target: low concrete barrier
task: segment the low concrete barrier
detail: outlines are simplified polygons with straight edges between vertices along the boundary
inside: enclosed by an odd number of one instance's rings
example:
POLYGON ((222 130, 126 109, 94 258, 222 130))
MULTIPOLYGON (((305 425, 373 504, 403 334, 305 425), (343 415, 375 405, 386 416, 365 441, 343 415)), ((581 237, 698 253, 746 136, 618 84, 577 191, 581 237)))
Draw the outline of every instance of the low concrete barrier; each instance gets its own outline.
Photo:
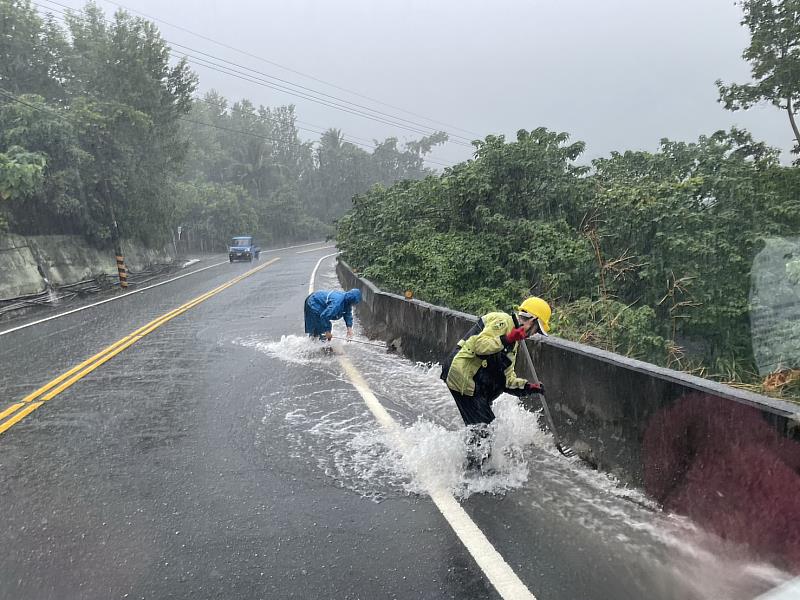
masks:
MULTIPOLYGON (((667 509, 687 515, 722 537, 747 544, 760 553, 800 572, 800 406, 748 392, 555 337, 541 338, 528 344, 539 376, 546 385, 547 396, 559 434, 584 460, 627 483, 642 488, 667 509)), ((337 262, 337 273, 344 288, 360 287, 364 300, 358 307, 359 320, 368 335, 397 345, 406 356, 416 360, 440 362, 478 317, 381 291, 370 282, 357 276, 344 261, 337 262)), ((518 364, 518 374, 526 377, 526 369, 518 364)), ((528 408, 538 408, 531 400, 528 408)))

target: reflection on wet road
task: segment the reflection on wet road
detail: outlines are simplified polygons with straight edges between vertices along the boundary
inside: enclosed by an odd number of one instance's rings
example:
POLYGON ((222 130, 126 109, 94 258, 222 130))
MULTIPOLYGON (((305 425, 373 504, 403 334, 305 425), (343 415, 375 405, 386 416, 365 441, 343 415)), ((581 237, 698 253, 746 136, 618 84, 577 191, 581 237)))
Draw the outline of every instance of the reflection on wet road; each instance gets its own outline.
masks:
MULTIPOLYGON (((448 489, 538 600, 586 598, 751 599, 788 577, 771 566, 753 562, 746 550, 704 534, 685 520, 662 514, 639 493, 558 454, 535 419, 508 396, 498 401, 490 474, 464 472, 464 427, 434 365, 416 364, 371 345, 335 341, 403 431, 409 447, 401 449, 377 423, 338 362, 302 336, 302 305, 309 275, 317 259, 331 250, 282 252, 278 262, 182 313, 86 376, 0 436, 0 496, 5 513, 0 528, 7 550, 0 558, 0 598, 184 598, 499 598, 497 593, 426 495, 422 479, 448 489)), ((249 267, 234 263, 131 297, 0 337, 0 392, 7 407, 127 333, 241 274, 249 267)), ((330 259, 318 274, 318 288, 337 287, 330 259)))

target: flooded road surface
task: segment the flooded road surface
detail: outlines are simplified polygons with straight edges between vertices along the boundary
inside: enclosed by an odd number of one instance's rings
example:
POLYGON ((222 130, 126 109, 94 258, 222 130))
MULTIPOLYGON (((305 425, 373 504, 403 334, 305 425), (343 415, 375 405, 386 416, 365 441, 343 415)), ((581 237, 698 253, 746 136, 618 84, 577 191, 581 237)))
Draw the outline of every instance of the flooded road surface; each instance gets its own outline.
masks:
MULTIPOLYGON (((321 247, 318 252, 290 249, 261 257, 262 268, 209 296, 203 295, 246 274, 259 264, 224 264, 152 290, 0 336, 0 412, 150 322, 154 328, 47 400, 0 435, 0 529, 4 550, 0 558, 0 598, 29 599, 62 598, 402 598, 673 599, 752 599, 789 578, 776 568, 753 561, 746 550, 707 535, 682 518, 662 514, 637 491, 622 488, 609 477, 559 455, 536 419, 509 396, 497 400, 490 470, 484 473, 464 470, 465 438, 462 422, 435 365, 415 364, 373 344, 335 340, 336 355, 327 355, 302 335, 302 306, 316 260, 332 251, 321 247), (492 560, 480 554, 440 507, 449 497, 464 515, 461 523, 498 553, 492 560), (381 426, 345 366, 355 369, 396 429, 381 426), (523 587, 498 588, 490 568, 498 559, 523 587)), ((338 288, 330 259, 325 260, 316 279, 316 288, 338 288)), ((333 335, 345 336, 338 322, 333 335)))

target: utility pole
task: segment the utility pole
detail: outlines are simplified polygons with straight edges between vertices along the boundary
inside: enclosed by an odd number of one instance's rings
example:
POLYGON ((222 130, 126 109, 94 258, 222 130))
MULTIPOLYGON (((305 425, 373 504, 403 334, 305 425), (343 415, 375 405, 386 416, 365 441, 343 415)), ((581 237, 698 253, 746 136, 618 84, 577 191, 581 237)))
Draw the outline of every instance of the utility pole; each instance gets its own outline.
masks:
POLYGON ((128 288, 127 275, 127 271, 122 252, 118 225, 113 208, 113 204, 108 184, 108 180, 104 180, 104 184, 107 204, 109 210, 109 214, 112 222, 112 240, 114 247, 116 261, 118 272, 120 286, 123 290, 128 288))

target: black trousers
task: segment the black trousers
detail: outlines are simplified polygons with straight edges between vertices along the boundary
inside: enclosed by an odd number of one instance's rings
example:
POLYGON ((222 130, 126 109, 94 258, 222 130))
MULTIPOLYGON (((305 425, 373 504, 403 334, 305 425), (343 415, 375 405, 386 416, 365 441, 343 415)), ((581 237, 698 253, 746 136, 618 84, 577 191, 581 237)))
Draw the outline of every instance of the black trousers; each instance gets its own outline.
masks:
POLYGON ((492 410, 492 404, 497 395, 489 396, 477 385, 474 396, 468 396, 451 389, 450 392, 456 403, 465 425, 486 424, 490 423, 495 419, 495 415, 492 410))
MULTIPOLYGON (((475 386, 475 392, 473 396, 468 396, 450 389, 451 394, 466 425, 490 424, 495 418, 492 408, 492 402, 505 391, 516 395, 523 390, 506 390, 505 370, 510 366, 511 362, 504 351, 484 357, 487 366, 480 368, 474 376, 475 386)), ((441 378, 446 382, 453 361, 460 349, 458 345, 442 362, 442 373, 441 378)), ((477 323, 463 336, 464 340, 481 332, 485 326, 480 318, 477 323)))

